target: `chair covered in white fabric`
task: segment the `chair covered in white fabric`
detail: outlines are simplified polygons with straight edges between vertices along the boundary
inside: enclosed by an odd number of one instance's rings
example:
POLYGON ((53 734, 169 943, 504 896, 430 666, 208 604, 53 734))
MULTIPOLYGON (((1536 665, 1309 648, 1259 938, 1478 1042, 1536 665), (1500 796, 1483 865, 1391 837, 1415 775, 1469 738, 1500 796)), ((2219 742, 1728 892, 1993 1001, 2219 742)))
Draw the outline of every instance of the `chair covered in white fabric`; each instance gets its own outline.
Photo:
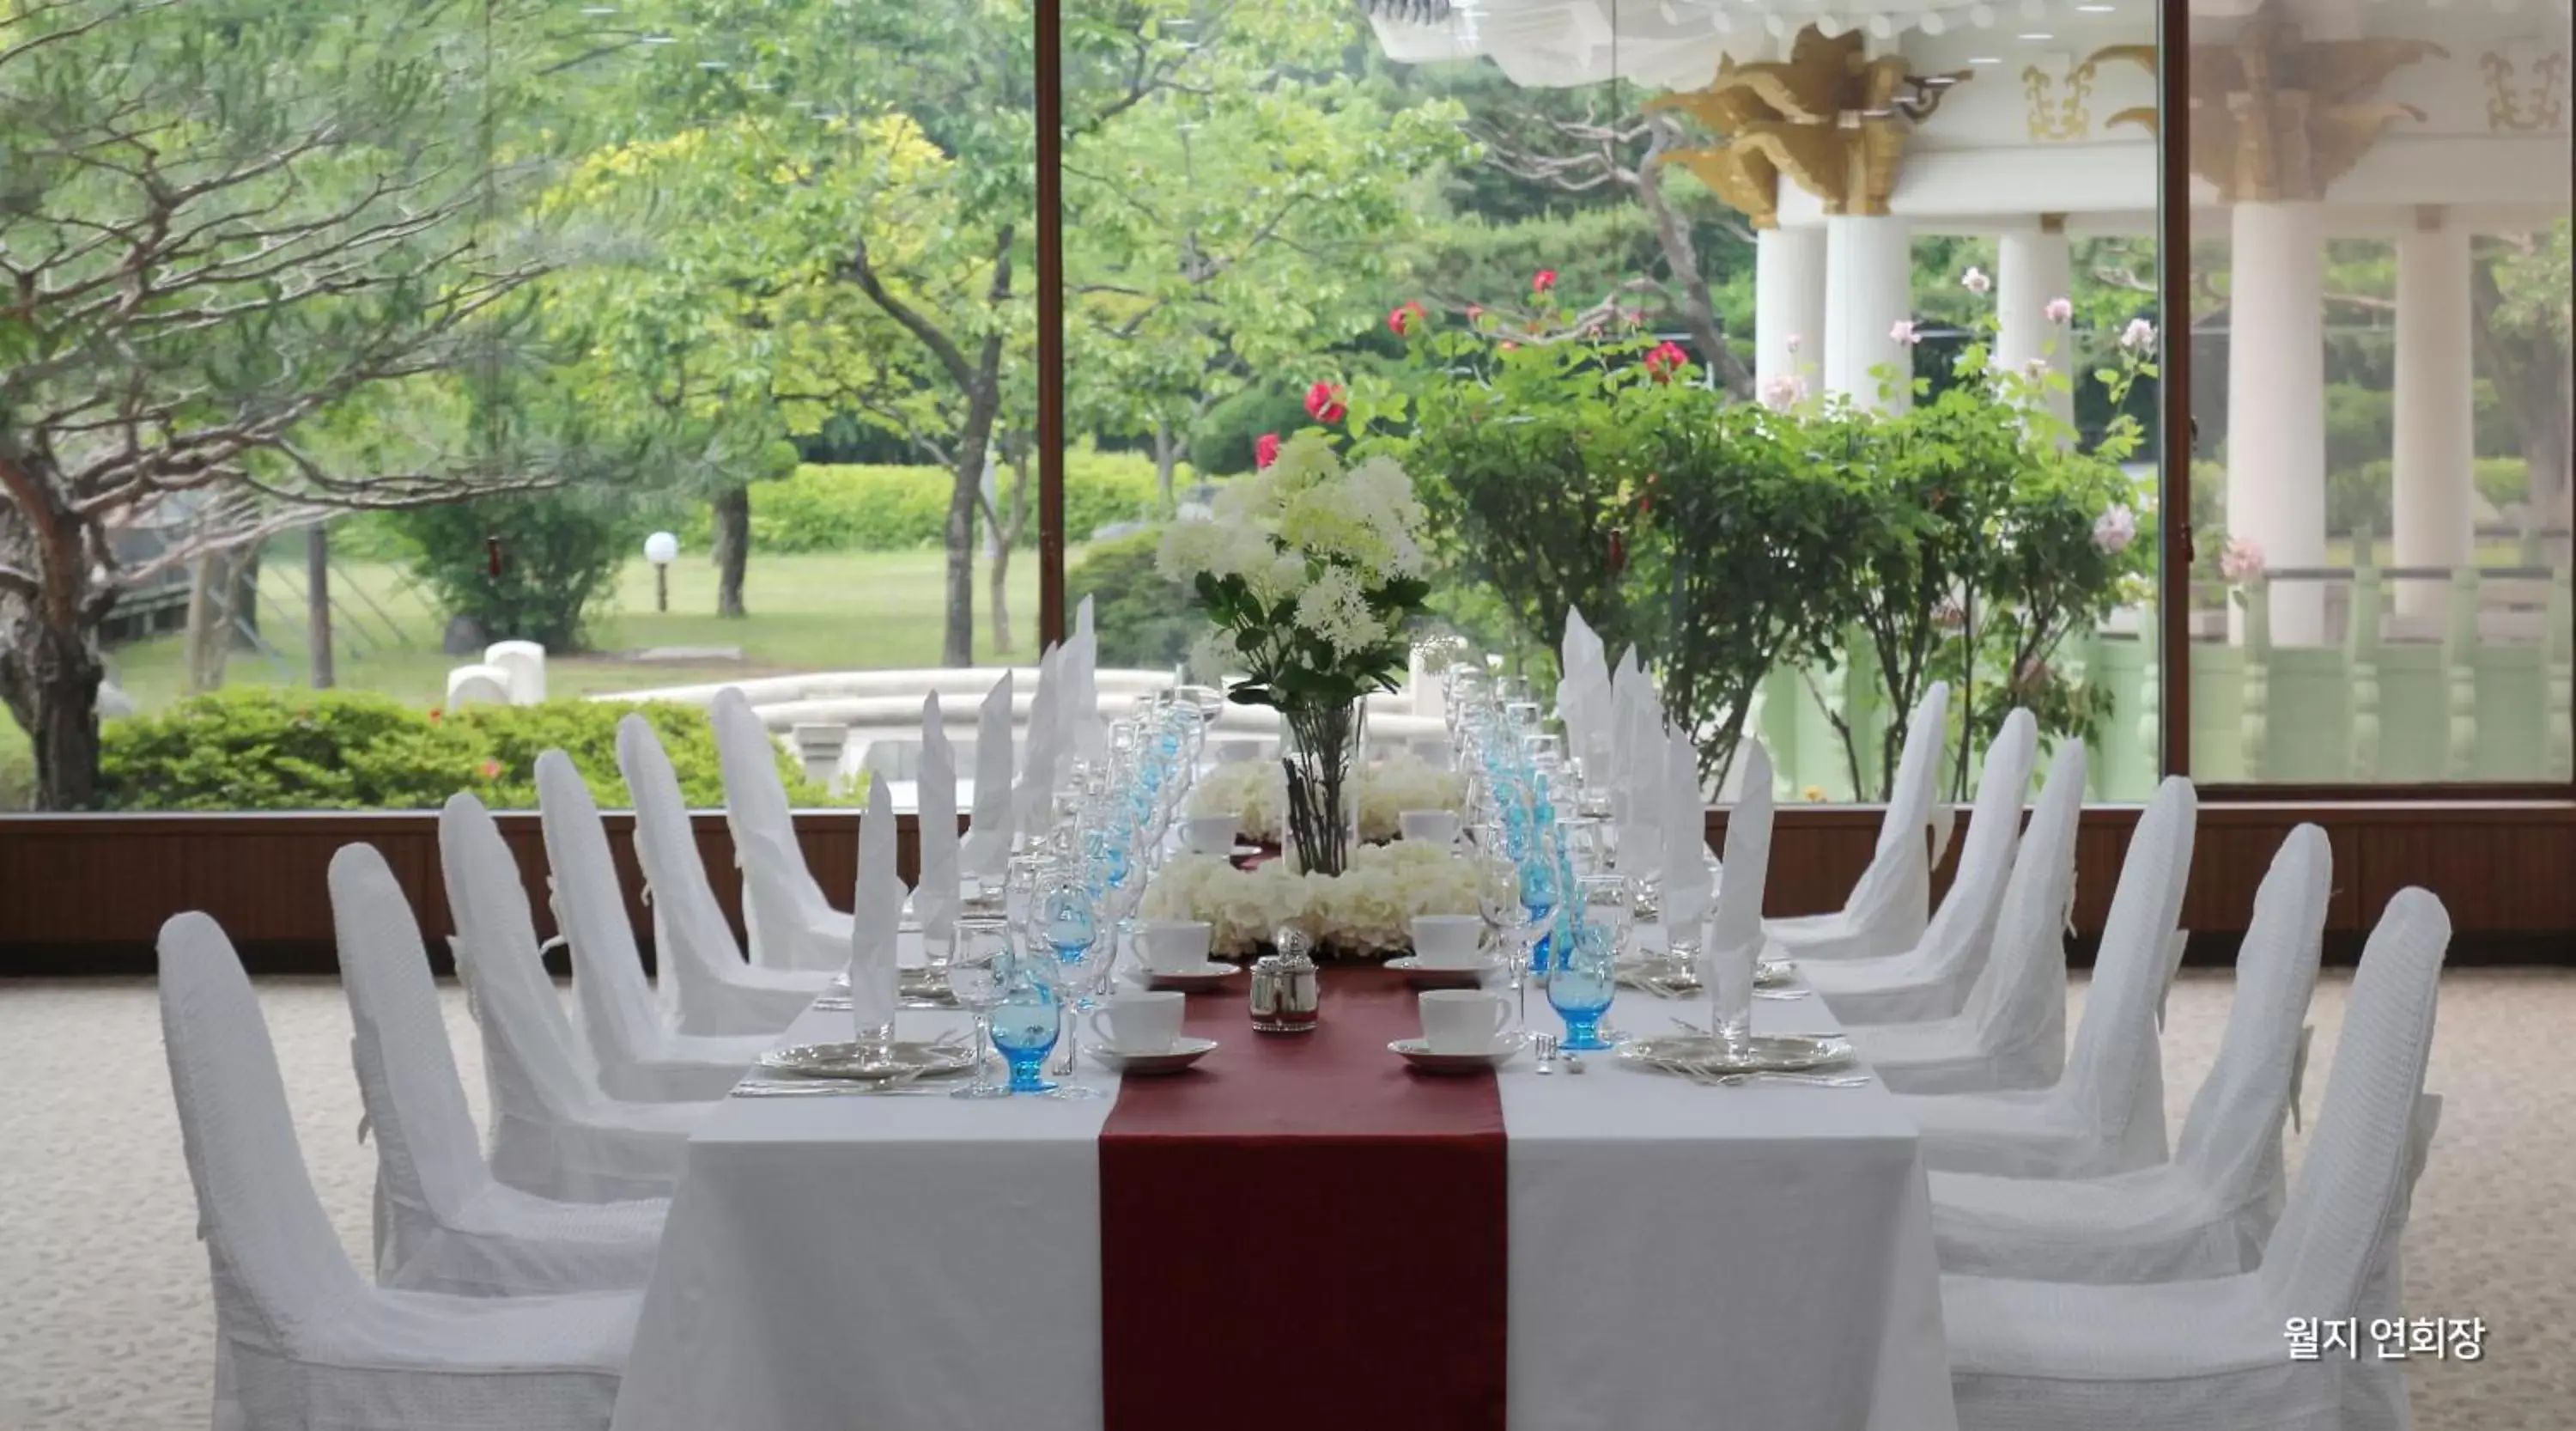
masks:
POLYGON ((650 1277, 667 1206, 661 1199, 584 1205, 541 1198, 498 1183, 478 1145, 415 916, 394 875, 374 846, 352 843, 334 854, 328 879, 343 982, 353 1020, 353 1057, 379 1159, 375 1206, 378 1279, 387 1285, 481 1297, 641 1289, 650 1277))
POLYGON ((813 876, 795 832, 791 808, 776 765, 777 749, 768 729, 741 691, 729 686, 712 697, 710 711, 727 799, 726 816, 742 878, 745 922, 753 964, 767 968, 835 972, 847 966, 850 951, 851 916, 833 905, 813 876))
POLYGON ((2227 1275, 2256 1267, 2285 1195, 2280 1144, 2306 1009, 2315 983, 2330 887, 2331 853, 2322 829, 2303 824, 2290 832, 2257 893, 2252 921, 2237 961, 2237 988, 2218 1056, 2186 1115, 2171 1161, 2097 1179, 2023 1179, 1940 1172, 1930 1175, 1936 1234, 1944 1270, 2054 1281, 2129 1283, 2227 1275))
POLYGON ((2399 1250, 2413 1184, 2438 1117, 2438 1100, 2420 1095, 2450 923, 2438 900, 2418 888, 2394 896, 2361 958, 2321 1114, 2297 1184, 2255 1270, 2223 1277, 2121 1286, 1951 1275, 1941 1285, 1961 1431, 2402 1431, 2408 1424, 2400 1361, 2327 1354, 2294 1362, 2284 1329, 2291 1320, 2398 1316, 2399 1250))
POLYGON ((2077 1029, 2063 1075, 2047 1089, 1906 1096, 1900 1100, 1921 1129, 1928 1168, 2028 1177, 2096 1177, 2162 1162, 2167 1155, 2162 1104, 2162 1080, 2153 1016, 2188 876, 2196 817, 2196 798, 2187 778, 2168 777, 2134 831, 2106 924, 2082 1021, 2077 1029))
POLYGON ((189 912, 165 923, 159 936, 160 1006, 172 1086, 211 1273, 218 1345, 214 1425, 221 1431, 599 1431, 610 1419, 641 1300, 634 1292, 494 1299, 375 1287, 351 1264, 313 1186, 301 1153, 267 1024, 233 948, 213 919, 189 912))
POLYGON ((576 1005, 602 1088, 610 1097, 641 1102, 680 1102, 722 1098, 776 1039, 770 1035, 716 1037, 680 1034, 665 1025, 646 981, 604 823, 580 773, 565 752, 548 749, 535 762, 541 821, 558 919, 570 952, 576 1005))
POLYGON ((490 814, 474 795, 459 793, 442 809, 439 831, 443 885, 458 932, 451 943, 481 1035, 490 1101, 490 1166, 501 1183, 543 1197, 587 1204, 668 1196, 684 1171, 688 1137, 714 1106, 623 1102, 607 1096, 546 971, 519 866, 490 814))
POLYGON ((1765 933, 1784 955, 1804 959, 1887 956, 1912 948, 1921 940, 1929 920, 1931 859, 1927 836, 1939 818, 1936 804, 1949 695, 1946 683, 1935 682, 1913 715, 1883 816, 1873 856, 1841 909, 1827 914, 1766 920, 1765 933))
POLYGON ((747 966, 716 898, 699 854, 679 780, 659 739, 643 716, 629 713, 618 723, 617 758, 633 802, 636 820, 635 847, 655 921, 658 983, 682 1033, 697 1035, 771 1034, 782 1030, 831 982, 832 974, 747 966))
POLYGON ((1844 1031, 1889 1089, 1906 1094, 1964 1093, 2049 1087, 2064 1074, 2067 985, 2062 930, 2075 885, 2076 841, 2085 786, 2086 754, 2083 744, 2069 741, 2056 755, 2028 829, 2019 840, 1994 941, 1960 1012, 1951 1017, 1896 1024, 1850 1024, 1844 1031))
POLYGON ((1988 960, 2021 831, 2021 812, 2028 790, 2039 737, 2034 716, 2017 708, 2009 714, 1985 754, 1977 798, 1954 880, 1917 945, 1887 956, 1818 961, 1804 970, 1806 979, 1839 1018, 1850 1024, 1893 1024, 1953 1017, 1966 1005, 1970 990, 1988 960))

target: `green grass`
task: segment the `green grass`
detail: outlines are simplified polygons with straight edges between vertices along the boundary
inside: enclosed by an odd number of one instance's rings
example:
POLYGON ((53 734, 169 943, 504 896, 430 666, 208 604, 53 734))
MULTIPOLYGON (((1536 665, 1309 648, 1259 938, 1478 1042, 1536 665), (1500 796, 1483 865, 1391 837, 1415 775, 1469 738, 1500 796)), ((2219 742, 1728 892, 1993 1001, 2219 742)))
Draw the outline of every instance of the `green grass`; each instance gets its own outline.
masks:
MULTIPOLYGON (((716 574, 711 561, 685 558, 670 570, 670 611, 656 612, 652 569, 640 557, 625 565, 613 598, 593 614, 589 653, 549 656, 549 695, 561 697, 802 671, 936 667, 943 634, 944 556, 923 552, 753 556, 745 584, 746 619, 715 617, 716 574), (689 663, 633 660, 640 650, 670 647, 739 647, 743 659, 689 663)), ((344 688, 378 691, 426 708, 443 700, 447 671, 471 659, 440 652, 445 616, 391 564, 351 561, 334 572, 336 684, 344 688)), ((260 628, 278 654, 236 650, 227 665, 227 685, 303 686, 309 681, 300 552, 263 562, 260 628)), ((157 710, 185 694, 184 640, 175 634, 120 646, 109 652, 112 676, 142 709, 157 710)), ((986 568, 979 560, 976 573, 976 657, 979 663, 1035 659, 1038 603, 1036 552, 1015 553, 1009 581, 1009 606, 1018 641, 1007 655, 991 649, 986 568)), ((0 808, 24 805, 28 744, 14 722, 0 720, 0 808)))

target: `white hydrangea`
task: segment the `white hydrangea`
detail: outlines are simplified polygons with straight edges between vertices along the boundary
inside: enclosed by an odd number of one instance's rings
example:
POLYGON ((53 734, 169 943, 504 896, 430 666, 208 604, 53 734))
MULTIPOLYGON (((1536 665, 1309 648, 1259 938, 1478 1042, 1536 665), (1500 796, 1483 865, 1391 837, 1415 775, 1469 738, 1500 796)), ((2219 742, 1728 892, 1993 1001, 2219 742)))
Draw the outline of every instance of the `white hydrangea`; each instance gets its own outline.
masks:
POLYGON ((1144 895, 1140 911, 1148 919, 1193 919, 1211 924, 1213 952, 1238 959, 1267 943, 1279 925, 1294 923, 1340 954, 1370 954, 1408 947, 1412 918, 1424 914, 1472 915, 1479 910, 1472 867, 1443 848, 1397 844, 1358 849, 1346 874, 1334 877, 1294 873, 1283 858, 1240 871, 1220 856, 1184 855, 1169 861, 1144 895))
POLYGON ((1338 655, 1347 656, 1358 653, 1388 638, 1387 622, 1370 608, 1358 580, 1348 568, 1333 565, 1301 592, 1294 614, 1297 625, 1315 636, 1338 655))
MULTIPOLYGON (((1396 839, 1400 833, 1400 814, 1406 810, 1445 810, 1463 813, 1464 785, 1459 775, 1406 753, 1364 767, 1359 781, 1360 839, 1373 844, 1396 839)), ((1189 815, 1236 814, 1240 838, 1274 845, 1284 840, 1285 782, 1281 766, 1272 759, 1221 764, 1199 779, 1186 799, 1189 815)))

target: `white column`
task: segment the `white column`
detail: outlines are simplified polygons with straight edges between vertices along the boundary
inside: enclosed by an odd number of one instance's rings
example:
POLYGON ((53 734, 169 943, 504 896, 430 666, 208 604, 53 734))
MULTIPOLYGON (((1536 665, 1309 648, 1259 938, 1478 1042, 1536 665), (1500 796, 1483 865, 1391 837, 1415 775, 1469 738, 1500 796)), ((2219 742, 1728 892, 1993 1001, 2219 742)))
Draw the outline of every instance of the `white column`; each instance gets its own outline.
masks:
MULTIPOLYGON (((2473 506, 2474 412, 2470 243, 2466 230, 2446 223, 2438 210, 2428 210, 2397 240, 2396 335, 2393 418, 2393 562, 2400 566, 2466 566, 2474 560, 2473 506)), ((2438 617, 2448 609, 2444 583, 2409 580, 2393 583, 2400 615, 2438 617)))
POLYGON ((1910 406, 1912 348, 1892 336, 1895 325, 1911 318, 1911 236, 1904 220, 1890 216, 1832 215, 1826 219, 1827 285, 1825 299, 1824 372, 1827 391, 1846 394, 1864 406, 1910 406), (1873 368, 1889 369, 1886 375, 1871 372, 1873 368), (1891 389, 1882 400, 1882 382, 1891 389))
POLYGON ((1756 393, 1767 394, 1776 378, 1796 377, 1805 393, 1819 391, 1824 371, 1827 254, 1825 230, 1809 227, 1763 229, 1757 232, 1756 327, 1756 393))
POLYGON ((2017 371, 2036 361, 2045 361, 2068 386, 2050 394, 2049 407, 2062 421, 2072 421, 2072 328, 2048 319, 2047 304, 2071 296, 2071 255, 2061 215, 2043 216, 2039 228, 2003 232, 1999 239, 1996 284, 1997 337, 1994 357, 1999 368, 2017 371))
MULTIPOLYGON (((2316 203, 2244 202, 2233 207, 2230 293, 2226 527, 2232 536, 2257 543, 2270 570, 2324 565, 2325 519, 2321 226, 2316 203)), ((2315 645, 2324 642, 2324 586, 2301 580, 2271 586, 2271 632, 2279 645, 2315 645)))

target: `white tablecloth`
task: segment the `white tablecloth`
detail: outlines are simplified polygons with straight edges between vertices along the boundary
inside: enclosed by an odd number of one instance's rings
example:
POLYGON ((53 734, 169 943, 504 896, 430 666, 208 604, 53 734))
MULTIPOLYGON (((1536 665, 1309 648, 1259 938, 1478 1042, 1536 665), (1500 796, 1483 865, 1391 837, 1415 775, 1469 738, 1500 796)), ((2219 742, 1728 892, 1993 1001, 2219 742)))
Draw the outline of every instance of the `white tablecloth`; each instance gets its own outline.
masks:
MULTIPOLYGON (((1538 1078, 1525 1056, 1500 1078, 1510 1161, 1510 1425, 1514 1431, 1680 1431, 1709 1426, 1837 1431, 1948 1431, 1953 1425, 1928 1199, 1914 1131, 1885 1090, 1759 1086, 1719 1090, 1626 1069, 1597 1054, 1582 1077, 1538 1078)), ((1097 1141, 1112 1102, 844 1097, 731 1101, 693 1142, 616 1412, 615 1431, 989 1431, 1014 1426, 1073 1431, 1101 1429, 1097 1141)), ((1758 1001, 1756 1027, 1770 1033, 1832 1028, 1821 999, 1758 1001)), ((1623 992, 1614 1018, 1644 1033, 1707 1009, 1623 992)), ((807 1011, 790 1039, 847 1038, 846 1014, 807 1011)), ((962 1016, 905 1013, 905 1036, 955 1023, 962 1016)), ((1388 1316, 1390 1355, 1400 1355, 1403 1317, 1388 1316)), ((1114 1092, 1115 1078, 1087 1068, 1082 1080, 1114 1092)), ((1533 990, 1532 1025, 1556 1027, 1533 990)), ((1390 1188, 1389 1211, 1422 1216, 1390 1188)))

